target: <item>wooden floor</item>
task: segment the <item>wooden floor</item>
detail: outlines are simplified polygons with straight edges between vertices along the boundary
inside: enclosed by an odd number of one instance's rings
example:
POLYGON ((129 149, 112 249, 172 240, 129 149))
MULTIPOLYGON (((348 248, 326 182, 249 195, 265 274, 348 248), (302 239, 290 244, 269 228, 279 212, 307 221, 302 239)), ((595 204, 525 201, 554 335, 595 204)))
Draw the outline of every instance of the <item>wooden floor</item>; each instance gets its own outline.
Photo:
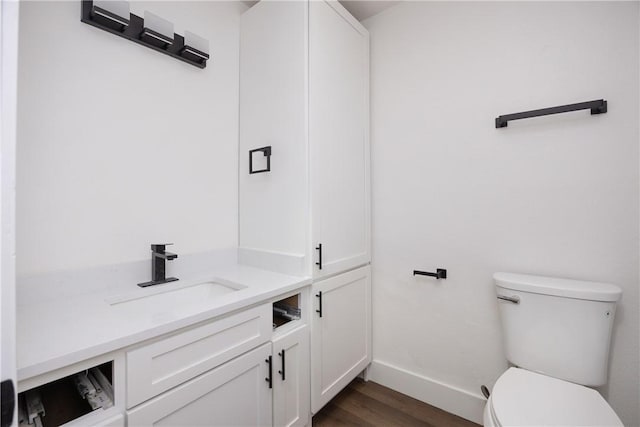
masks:
POLYGON ((444 427, 479 427, 476 424, 370 381, 366 383, 357 378, 313 417, 313 427, 340 426, 421 426, 444 427))

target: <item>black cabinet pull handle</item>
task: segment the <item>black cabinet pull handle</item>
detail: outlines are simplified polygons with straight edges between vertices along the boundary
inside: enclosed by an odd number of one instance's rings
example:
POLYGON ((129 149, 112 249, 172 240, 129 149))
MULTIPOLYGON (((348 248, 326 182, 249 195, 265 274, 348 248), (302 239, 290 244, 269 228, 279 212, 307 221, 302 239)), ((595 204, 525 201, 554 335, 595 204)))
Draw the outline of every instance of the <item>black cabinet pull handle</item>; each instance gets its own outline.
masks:
POLYGON ((319 270, 322 270, 322 245, 320 242, 316 248, 315 248, 319 253, 319 261, 315 263, 318 266, 319 270))
POLYGON ((265 361, 268 365, 268 377, 265 378, 265 381, 267 381, 270 389, 272 388, 272 356, 269 356, 267 360, 266 358, 265 361))
POLYGON ((319 291, 317 295, 316 293, 316 297, 319 298, 319 309, 315 311, 318 313, 319 313, 319 317, 322 317, 322 291, 319 291))
POLYGON ((446 279, 447 277, 447 270, 438 268, 436 272, 437 273, 415 270, 413 271, 413 275, 422 275, 427 276, 434 277, 438 279, 446 279))
POLYGON ((283 381, 285 381, 285 349, 281 349, 283 350, 277 354, 282 357, 282 369, 277 372, 280 374, 281 374, 282 380, 283 381))

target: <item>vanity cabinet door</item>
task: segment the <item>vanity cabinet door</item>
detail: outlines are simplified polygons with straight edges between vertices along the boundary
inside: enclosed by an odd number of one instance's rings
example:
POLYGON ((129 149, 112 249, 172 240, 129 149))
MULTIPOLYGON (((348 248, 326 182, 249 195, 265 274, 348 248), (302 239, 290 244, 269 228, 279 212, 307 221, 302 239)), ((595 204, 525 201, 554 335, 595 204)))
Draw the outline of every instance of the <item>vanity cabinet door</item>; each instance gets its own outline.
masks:
POLYGON ((266 362, 271 355, 271 342, 228 362, 139 406, 128 412, 128 426, 261 426, 272 425, 272 390, 265 379, 269 377, 269 366, 266 362))
POLYGON ((309 331, 307 326, 303 326, 273 341, 273 375, 274 409, 273 418, 275 426, 280 427, 284 426, 291 427, 298 426, 302 427, 308 424, 310 420, 310 385, 309 362, 309 331))
POLYGON ((309 139, 311 172, 313 277, 317 278, 335 274, 369 263, 370 257, 369 114, 368 84, 369 68, 368 56, 369 36, 367 30, 336 1, 310 1, 309 6, 309 139), (322 244, 322 268, 315 262, 320 262, 320 244, 322 244))
POLYGON ((370 267, 366 266, 313 284, 312 291, 314 301, 311 326, 311 381, 312 413, 316 413, 363 370, 371 363, 371 282, 370 267))

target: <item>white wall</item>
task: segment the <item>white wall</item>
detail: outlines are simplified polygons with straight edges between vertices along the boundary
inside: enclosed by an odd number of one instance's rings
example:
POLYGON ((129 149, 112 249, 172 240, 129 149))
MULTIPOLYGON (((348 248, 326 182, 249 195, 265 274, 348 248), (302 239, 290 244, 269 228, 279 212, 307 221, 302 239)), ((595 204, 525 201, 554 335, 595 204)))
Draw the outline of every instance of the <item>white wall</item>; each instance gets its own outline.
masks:
POLYGON ((627 426, 639 425, 638 321, 639 115, 639 3, 521 2, 406 2, 364 22, 371 34, 371 84, 372 122, 374 378, 472 419, 480 420, 480 384, 491 386, 508 365, 503 355, 492 272, 508 271, 612 282, 622 287, 624 293, 616 318, 610 366, 610 386, 602 391, 627 426), (507 129, 495 129, 494 120, 497 115, 600 98, 609 100, 609 113, 597 117, 581 112, 510 123, 507 129), (449 279, 441 281, 411 275, 413 269, 435 270, 436 266, 448 269, 449 279))
POLYGON ((62 2, 21 2, 20 33, 19 119, 18 135, 17 264, 18 274, 24 275, 149 259, 149 243, 175 242, 174 251, 183 254, 237 246, 237 171, 239 16, 247 7, 243 2, 132 2, 131 11, 139 15, 146 9, 174 22, 177 34, 189 29, 209 40, 212 57, 205 69, 200 69, 80 22, 80 1, 62 2))
MULTIPOLYGON (((15 304, 16 300, 15 283, 15 238, 16 234, 15 215, 15 182, 16 130, 17 80, 19 7, 17 2, 1 2, 0 7, 0 231, 1 235, 0 242, 0 344, 2 348, 0 355, 0 381, 12 380, 14 385, 16 378, 16 330, 15 325, 16 315, 15 304)), ((10 410, 12 418, 15 413, 15 408, 10 410)))

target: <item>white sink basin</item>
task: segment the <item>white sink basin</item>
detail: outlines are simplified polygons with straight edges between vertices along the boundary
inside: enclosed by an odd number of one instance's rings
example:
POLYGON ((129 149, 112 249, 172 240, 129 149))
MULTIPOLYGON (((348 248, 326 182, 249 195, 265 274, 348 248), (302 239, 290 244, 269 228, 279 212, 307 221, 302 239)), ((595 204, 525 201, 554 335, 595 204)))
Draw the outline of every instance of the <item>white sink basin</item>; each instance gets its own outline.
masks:
POLYGON ((225 284, 214 281, 190 285, 183 285, 178 282, 162 285, 155 285, 159 288, 153 289, 141 289, 140 291, 125 295, 112 298, 107 300, 110 305, 118 309, 132 309, 141 313, 145 312, 150 313, 169 310, 176 308, 184 309, 188 307, 193 308, 198 306, 209 307, 214 305, 223 296, 234 292, 243 289, 244 286, 233 284, 225 284))

